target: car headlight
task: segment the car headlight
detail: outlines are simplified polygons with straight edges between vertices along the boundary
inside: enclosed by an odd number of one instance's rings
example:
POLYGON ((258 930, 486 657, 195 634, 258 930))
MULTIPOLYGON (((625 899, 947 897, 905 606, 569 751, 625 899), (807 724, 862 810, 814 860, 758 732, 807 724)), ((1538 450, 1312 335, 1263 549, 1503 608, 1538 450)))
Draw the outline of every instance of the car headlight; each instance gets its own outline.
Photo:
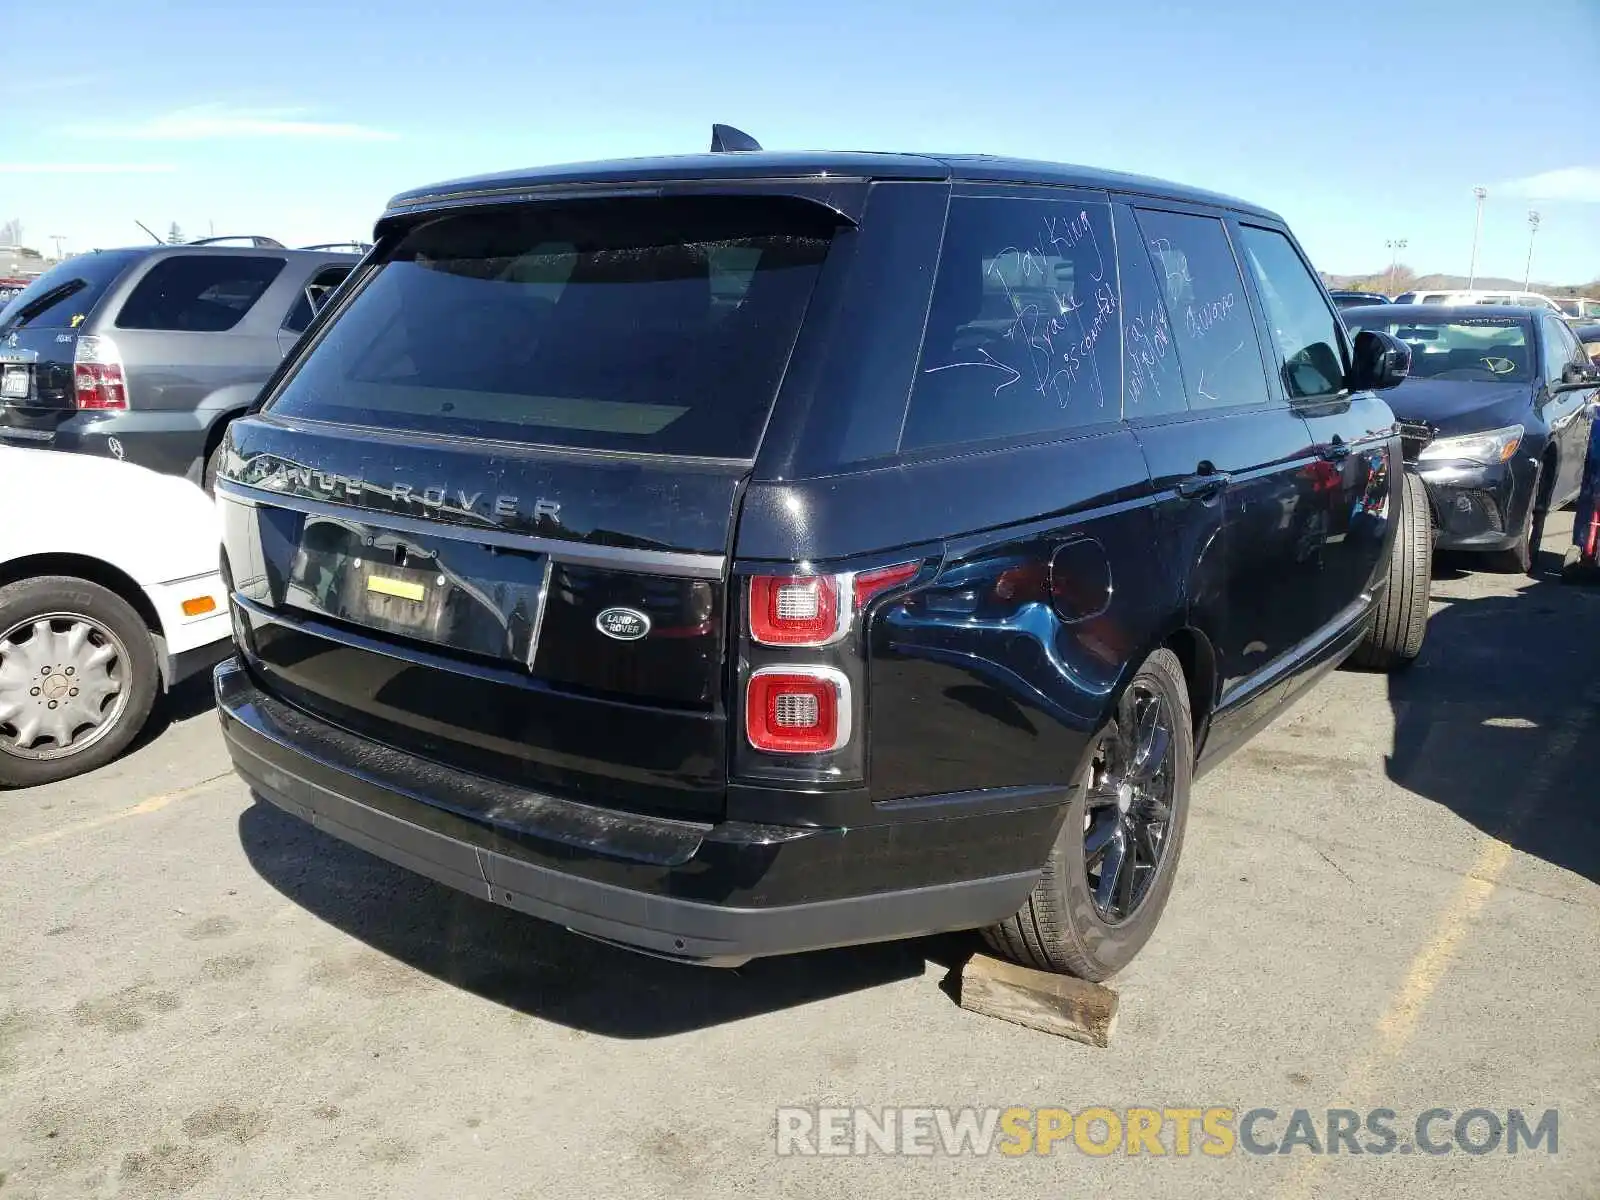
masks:
POLYGON ((1506 462, 1516 453, 1524 434, 1524 428, 1519 424, 1480 433, 1439 438, 1426 445, 1419 454, 1419 461, 1467 461, 1488 465, 1506 462))

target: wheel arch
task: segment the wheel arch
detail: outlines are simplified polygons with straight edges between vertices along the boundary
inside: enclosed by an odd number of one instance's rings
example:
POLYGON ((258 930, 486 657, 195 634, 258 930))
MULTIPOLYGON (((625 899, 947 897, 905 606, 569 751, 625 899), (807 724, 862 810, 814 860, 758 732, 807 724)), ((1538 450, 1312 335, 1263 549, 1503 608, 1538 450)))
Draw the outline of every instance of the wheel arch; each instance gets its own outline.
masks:
POLYGON ((1547 438, 1540 459, 1541 476, 1539 480, 1538 490, 1533 499, 1536 512, 1547 511, 1553 496, 1560 465, 1560 452, 1555 438, 1547 438))
POLYGON ((0 587, 31 578, 43 576, 67 576, 83 579, 105 588, 129 604, 154 639, 163 682, 167 681, 168 668, 164 631, 159 615, 143 588, 123 570, 101 559, 68 551, 26 555, 0 564, 0 587))
POLYGON ((1114 711, 1124 691, 1145 661, 1158 650, 1167 649, 1177 658, 1185 679, 1191 710, 1191 722, 1196 762, 1198 763, 1218 695, 1218 677, 1215 648, 1210 638, 1198 627, 1180 618, 1171 622, 1138 653, 1129 657, 1105 704, 1102 719, 1106 719, 1114 711))

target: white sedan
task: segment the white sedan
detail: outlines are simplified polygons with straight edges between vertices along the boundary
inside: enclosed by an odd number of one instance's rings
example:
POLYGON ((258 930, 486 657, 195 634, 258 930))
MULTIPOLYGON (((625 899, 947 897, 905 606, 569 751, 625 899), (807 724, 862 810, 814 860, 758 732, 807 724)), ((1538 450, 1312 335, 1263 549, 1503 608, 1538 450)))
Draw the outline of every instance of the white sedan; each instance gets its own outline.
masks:
POLYGON ((219 572, 220 522, 212 500, 193 483, 110 458, 0 446, 0 787, 22 787, 55 781, 98 767, 122 752, 142 728, 160 691, 211 665, 226 653, 230 631, 226 592, 219 572))

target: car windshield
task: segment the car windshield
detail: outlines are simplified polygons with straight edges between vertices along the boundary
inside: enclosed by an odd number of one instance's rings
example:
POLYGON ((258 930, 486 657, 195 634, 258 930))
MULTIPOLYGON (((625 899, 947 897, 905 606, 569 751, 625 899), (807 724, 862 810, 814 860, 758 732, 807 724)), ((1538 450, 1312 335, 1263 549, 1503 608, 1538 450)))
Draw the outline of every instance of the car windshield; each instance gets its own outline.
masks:
POLYGON ((1468 317, 1439 320, 1417 317, 1396 320, 1381 312, 1351 313, 1346 319, 1352 330, 1368 329, 1389 333, 1408 345, 1412 352, 1411 377, 1469 382, 1531 382, 1532 376, 1530 341, 1525 323, 1517 317, 1468 317))
POLYGON ((341 422, 593 449, 724 457, 753 457, 834 228, 833 216, 815 207, 772 197, 679 197, 536 205, 432 220, 410 233, 352 299, 270 407, 275 413, 341 422))
POLYGON ((128 266, 139 259, 141 251, 97 251, 70 258, 42 274, 0 310, 0 330, 30 326, 50 328, 75 328, 86 318, 107 290, 128 266))

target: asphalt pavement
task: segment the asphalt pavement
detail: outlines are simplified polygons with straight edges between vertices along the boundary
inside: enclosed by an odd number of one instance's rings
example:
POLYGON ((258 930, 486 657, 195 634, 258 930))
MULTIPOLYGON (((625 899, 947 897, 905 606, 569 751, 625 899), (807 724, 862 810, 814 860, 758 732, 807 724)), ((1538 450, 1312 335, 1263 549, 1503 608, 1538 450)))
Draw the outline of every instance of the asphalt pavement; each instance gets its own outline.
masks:
POLYGON ((1441 563, 1426 649, 1414 670, 1393 679, 1341 670, 1197 788, 1180 878, 1157 936, 1120 980, 1121 1024, 1103 1051, 962 1011, 945 978, 970 943, 961 938, 834 951, 713 971, 660 962, 591 942, 413 877, 256 803, 230 772, 204 686, 183 691, 135 752, 87 778, 0 797, 0 1197, 485 1197, 728 1195, 875 1198, 929 1193, 1016 1197, 1600 1197, 1600 590, 1563 587, 1549 575, 1572 518, 1551 518, 1541 579, 1472 572, 1441 563), (778 1155, 778 1110, 789 1106, 1052 1107, 1273 1109, 1260 1137, 1278 1140, 1291 1111, 1393 1109, 1403 1130, 1426 1109, 1558 1112, 1557 1151, 1349 1154, 1090 1154, 1065 1141, 1051 1155, 778 1155))

